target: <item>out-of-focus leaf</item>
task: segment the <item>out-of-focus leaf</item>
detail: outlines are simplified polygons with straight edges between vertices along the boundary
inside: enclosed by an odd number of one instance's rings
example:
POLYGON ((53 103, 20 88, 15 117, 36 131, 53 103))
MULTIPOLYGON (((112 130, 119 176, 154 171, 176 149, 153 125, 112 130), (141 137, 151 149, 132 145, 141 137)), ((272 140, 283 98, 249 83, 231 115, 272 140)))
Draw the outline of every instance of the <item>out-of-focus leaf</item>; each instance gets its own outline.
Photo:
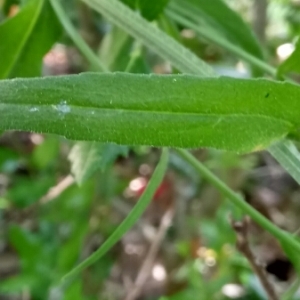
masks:
POLYGON ((300 37, 299 37, 295 45, 295 48, 293 52, 278 68, 278 73, 277 73, 279 77, 287 73, 291 72, 300 73, 300 37))
POLYGON ((282 166, 300 185, 300 153, 299 153, 297 148, 296 147, 292 142, 288 140, 284 140, 283 142, 277 143, 273 145, 269 148, 269 151, 272 155, 282 166))
POLYGON ((157 18, 163 11, 166 5, 168 4, 169 0, 121 0, 121 1, 132 9, 138 9, 144 18, 145 18, 151 21, 157 18))
POLYGON ((54 161, 58 154, 59 150, 59 139, 56 138, 58 137, 51 136, 47 136, 43 142, 35 147, 34 152, 33 150, 32 158, 34 165, 38 167, 40 169, 45 169, 50 163, 54 161))
POLYGON ((105 62, 107 67, 111 71, 121 71, 125 70, 129 60, 129 56, 132 48, 133 40, 128 34, 121 29, 117 27, 113 27, 111 31, 106 35, 101 44, 100 52, 99 53, 101 60, 105 62))
POLYGON ((163 11, 166 5, 168 4, 169 0, 138 0, 138 7, 144 17, 150 21, 156 19, 163 11))
POLYGON ((19 166, 19 158, 16 152, 7 148, 1 147, 0 148, 0 172, 11 173, 15 172, 16 170, 19 166))
POLYGON ((51 7, 47 0, 31 0, 17 15, 10 19, 8 19, 0 25, 0 55, 1 62, 0 67, 0 79, 16 77, 28 77, 37 76, 41 73, 42 67, 42 59, 45 53, 50 49, 52 45, 57 39, 61 32, 61 28, 51 7))
POLYGON ((20 0, 4 0, 3 6, 2 9, 5 15, 8 15, 12 6, 14 5, 18 5, 20 4, 20 0))
POLYGON ((77 30, 73 25, 69 18, 68 14, 64 11, 64 9, 60 3, 64 1, 52 0, 48 0, 51 4, 61 24, 66 32, 80 51, 90 64, 91 66, 91 70, 96 71, 103 71, 103 72, 107 71, 107 70, 104 64, 99 58, 91 49, 77 30))
MULTIPOLYGON (((299 277, 300 275, 300 268, 299 253, 298 251, 292 248, 291 247, 291 246, 285 243, 281 242, 281 245, 284 251, 290 260, 294 267, 298 275, 299 277)), ((299 239, 294 236, 291 234, 290 234, 293 238, 298 240, 299 242, 299 239)))
POLYGON ((33 180, 28 177, 22 177, 15 179, 13 186, 10 188, 5 196, 12 203, 17 207, 23 208, 28 206, 38 201, 42 196, 46 194, 50 187, 54 185, 56 181, 52 177, 44 175, 45 176, 40 176, 39 180, 33 180))
POLYGON ((137 75, 125 73, 84 73, 86 74, 43 78, 6 80, 0 81, 0 106, 1 112, 0 129, 8 129, 27 130, 59 134, 75 140, 89 140, 103 142, 111 142, 126 145, 143 145, 185 147, 209 147, 238 152, 248 152, 263 149, 292 132, 298 132, 300 124, 299 95, 300 87, 287 82, 283 83, 264 79, 240 79, 223 77, 217 78, 205 78, 189 75, 137 75))
POLYGON ((75 280, 77 281, 73 282, 64 294, 64 300, 83 300, 88 299, 83 295, 82 291, 83 289, 82 284, 82 280, 75 280))
POLYGON ((241 17, 227 6, 224 1, 220 0, 209 1, 205 0, 172 0, 169 5, 170 9, 174 10, 183 15, 189 16, 190 20, 196 21, 203 30, 206 30, 217 36, 230 42, 238 46, 245 51, 257 57, 262 58, 263 54, 258 42, 251 30, 244 22, 241 17))
POLYGON ((122 2, 131 8, 134 9, 137 7, 137 4, 139 0, 121 0, 122 2))
POLYGON ((34 282, 34 278, 31 276, 21 275, 17 275, 19 276, 12 277, 5 280, 1 280, 0 285, 0 293, 3 294, 12 294, 21 292, 26 288, 28 288, 28 286, 32 286, 34 282))
POLYGON ((71 170, 77 182, 80 184, 89 178, 93 173, 99 169, 103 171, 113 163, 118 156, 126 156, 128 153, 128 147, 114 144, 108 144, 84 142, 77 142, 74 146, 70 153, 69 158, 72 164, 71 170))

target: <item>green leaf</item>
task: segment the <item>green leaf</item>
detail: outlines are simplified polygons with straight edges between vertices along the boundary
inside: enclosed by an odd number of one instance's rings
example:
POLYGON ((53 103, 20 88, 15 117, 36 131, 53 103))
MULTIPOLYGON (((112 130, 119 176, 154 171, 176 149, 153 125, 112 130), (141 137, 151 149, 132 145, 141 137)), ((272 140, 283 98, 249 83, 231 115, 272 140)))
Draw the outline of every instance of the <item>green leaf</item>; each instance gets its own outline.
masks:
POLYGON ((73 41, 74 43, 81 52, 83 55, 91 65, 93 71, 104 71, 102 72, 108 71, 105 65, 99 58, 90 48, 86 43, 79 33, 77 31, 69 19, 67 14, 65 12, 59 0, 49 0, 60 22, 64 28, 67 33, 73 41))
POLYGON ((188 16, 190 20, 196 21, 203 31, 207 31, 219 38, 226 40, 233 44, 238 46, 245 51, 259 58, 263 57, 262 51, 257 40, 252 32, 239 15, 228 7, 224 1, 220 0, 209 1, 205 0, 172 0, 169 5, 170 9, 177 11, 182 15, 188 16))
POLYGON ((84 73, 86 74, 43 78, 6 80, 0 81, 0 129, 15 129, 58 134, 74 140, 86 140, 131 145, 143 145, 185 147, 210 147, 238 152, 247 152, 263 149, 292 132, 297 131, 300 124, 299 96, 300 86, 263 79, 257 80, 220 77, 216 78, 205 78, 189 75, 137 75, 126 73, 84 73))
POLYGON ((99 170, 103 171, 112 164, 113 164, 116 158, 120 156, 127 156, 128 152, 128 147, 112 144, 108 144, 84 142, 79 142, 74 145, 69 155, 69 158, 72 164, 71 171, 75 178, 78 184, 81 184, 91 176, 92 176, 95 171, 99 170))
POLYGON ((268 149, 271 154, 282 166, 297 182, 299 185, 300 183, 300 154, 298 150, 294 144, 291 141, 285 140, 283 142, 277 143, 273 145, 268 149))
MULTIPOLYGON (((207 65, 197 57, 190 52, 172 38, 166 36, 162 31, 158 30, 156 31, 154 36, 152 35, 153 31, 153 27, 131 11, 115 0, 83 0, 88 4, 108 18, 112 22, 139 40, 144 44, 160 55, 181 71, 181 72, 192 73, 203 76, 214 76, 218 75, 211 69, 207 69, 207 65), (193 65, 189 65, 191 61, 193 65), (206 68, 202 68, 203 65, 206 68)), ((262 61, 243 51, 233 45, 233 44, 227 42, 222 45, 234 53, 235 53, 259 68, 273 75, 276 75, 276 70, 262 61)), ((213 37, 215 35, 209 35, 213 37)))
POLYGON ((163 11, 166 5, 168 4, 169 0, 138 0, 138 7, 144 17, 150 21, 156 19, 163 11))
POLYGON ((105 62, 107 67, 110 71, 121 71, 125 70, 128 63, 131 50, 133 42, 133 39, 125 32, 121 29, 117 27, 113 27, 111 31, 107 34, 105 36, 101 44, 101 47, 99 52, 101 60, 105 62))
POLYGON ((259 73, 265 72, 273 76, 276 76, 276 69, 263 61, 263 60, 254 56, 250 53, 243 49, 238 45, 236 45, 229 40, 228 40, 220 33, 213 28, 203 26, 199 25, 199 21, 197 16, 193 17, 194 13, 193 10, 189 11, 189 9, 184 15, 182 9, 178 8, 178 10, 170 9, 166 10, 166 15, 174 21, 180 24, 185 27, 189 28, 193 30, 203 38, 223 48, 232 53, 244 61, 250 64, 255 72, 256 76, 259 73))
POLYGON ((117 243, 121 238, 136 222, 143 213, 149 204, 162 181, 168 164, 168 150, 164 148, 159 162, 145 190, 137 203, 128 215, 116 229, 102 245, 90 256, 67 274, 65 275, 64 279, 68 279, 73 276, 77 275, 79 273, 84 269, 95 262, 99 259, 117 243))
MULTIPOLYGON (((290 244, 285 242, 286 241, 281 241, 281 244, 282 248, 290 260, 294 267, 296 271, 298 276, 300 275, 300 266, 299 255, 299 251, 291 246, 290 244)), ((300 241, 295 236, 291 235, 293 234, 285 233, 290 235, 291 236, 289 237, 295 239, 300 245, 300 241)))
POLYGON ((287 73, 291 72, 300 73, 300 37, 298 37, 298 39, 295 45, 295 49, 291 55, 278 67, 278 71, 277 74, 279 77, 287 73))
POLYGON ((28 77, 37 76, 41 73, 42 67, 42 59, 45 53, 50 49, 52 45, 58 38, 61 32, 61 28, 52 9, 47 0, 32 0, 14 17, 10 19, 0 25, 0 40, 5 42, 0 42, 0 55, 1 59, 0 74, 0 79, 16 77, 28 77))
POLYGON ((122 2, 131 8, 131 9, 135 9, 137 6, 137 4, 138 0, 121 0, 121 2, 122 2))
POLYGON ((121 0, 121 1, 132 9, 138 9, 142 16, 147 19, 151 21, 157 18, 163 11, 166 5, 168 4, 169 0, 121 0))
POLYGON ((21 4, 19 2, 21 1, 17 0, 4 0, 4 3, 0 4, 3 6, 1 8, 3 12, 6 16, 9 14, 10 9, 12 5, 17 5, 21 4))
POLYGON ((100 13, 102 13, 104 17, 125 31, 166 60, 171 62, 173 66, 182 72, 201 75, 204 76, 216 76, 216 75, 212 68, 183 46, 143 18, 139 14, 134 12, 124 4, 117 0, 82 0, 86 3, 100 13))

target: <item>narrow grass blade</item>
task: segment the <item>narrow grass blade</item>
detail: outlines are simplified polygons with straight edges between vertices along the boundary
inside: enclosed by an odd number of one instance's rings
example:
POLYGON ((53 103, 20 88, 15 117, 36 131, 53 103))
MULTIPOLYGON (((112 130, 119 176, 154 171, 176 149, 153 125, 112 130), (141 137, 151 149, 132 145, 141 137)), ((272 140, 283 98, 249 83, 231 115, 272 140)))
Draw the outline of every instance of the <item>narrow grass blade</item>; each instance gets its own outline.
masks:
POLYGON ((152 199, 152 197, 162 181, 167 167, 168 161, 168 150, 164 148, 159 162, 145 190, 140 198, 138 202, 132 210, 125 219, 116 229, 102 245, 102 246, 84 261, 64 276, 63 280, 69 279, 83 271, 86 268, 95 262, 111 249, 132 226, 133 226, 143 213, 152 199))
POLYGON ((200 59, 193 53, 166 34, 132 10, 118 0, 82 0, 97 11, 114 24, 118 26, 159 55, 172 64, 172 65, 183 73, 196 74, 204 76, 216 76, 216 75, 212 68, 200 59))
POLYGON ((282 244, 284 244, 292 248, 294 251, 299 252, 300 250, 300 243, 289 233, 282 230, 266 218, 244 200, 241 196, 237 194, 232 190, 222 181, 218 178, 200 162, 190 153, 188 151, 180 149, 176 149, 177 153, 183 158, 187 161, 198 171, 200 175, 204 178, 211 184, 217 188, 223 195, 244 213, 250 216, 254 221, 271 234, 282 244))

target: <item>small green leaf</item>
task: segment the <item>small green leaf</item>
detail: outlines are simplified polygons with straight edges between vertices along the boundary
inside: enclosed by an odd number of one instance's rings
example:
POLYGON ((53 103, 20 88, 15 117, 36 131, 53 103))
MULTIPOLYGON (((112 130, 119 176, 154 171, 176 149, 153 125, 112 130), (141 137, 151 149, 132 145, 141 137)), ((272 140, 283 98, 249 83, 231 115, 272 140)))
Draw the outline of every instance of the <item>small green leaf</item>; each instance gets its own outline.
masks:
POLYGON ((161 157, 159 162, 145 190, 137 203, 128 215, 116 229, 102 245, 90 256, 67 274, 65 275, 64 279, 68 279, 71 277, 76 275, 89 266, 94 263, 99 259, 117 243, 121 238, 136 222, 144 212, 147 207, 152 199, 157 189, 161 183, 165 174, 166 169, 168 164, 168 160, 169 154, 167 149, 163 149, 161 157))
POLYGON ((16 77, 31 77, 40 75, 42 68, 42 59, 45 53, 50 49, 52 45, 58 38, 61 32, 61 28, 51 7, 47 0, 31 0, 17 15, 10 19, 8 19, 0 25, 0 55, 1 59, 0 72, 0 79, 16 77))
POLYGON ((215 78, 206 78, 189 75, 137 75, 126 73, 83 73, 85 74, 43 78, 4 80, 0 82, 0 129, 30 130, 38 132, 59 134, 74 140, 85 140, 103 142, 110 142, 126 145, 145 145, 183 147, 189 148, 198 147, 209 147, 238 152, 248 152, 264 149, 274 142, 281 139, 291 132, 297 132, 300 125, 300 108, 299 100, 300 87, 291 83, 266 80, 240 79, 223 77, 215 78))
POLYGON ((103 171, 112 164, 118 156, 127 156, 128 152, 128 147, 114 144, 108 144, 84 142, 79 142, 74 145, 69 155, 69 158, 72 164, 72 168, 71 171, 74 176, 78 184, 81 184, 91 176, 93 175, 93 173, 99 169, 103 171))
POLYGON ((295 48, 292 54, 278 67, 278 71, 277 74, 279 77, 290 72, 300 73, 300 37, 299 37, 295 45, 295 48))

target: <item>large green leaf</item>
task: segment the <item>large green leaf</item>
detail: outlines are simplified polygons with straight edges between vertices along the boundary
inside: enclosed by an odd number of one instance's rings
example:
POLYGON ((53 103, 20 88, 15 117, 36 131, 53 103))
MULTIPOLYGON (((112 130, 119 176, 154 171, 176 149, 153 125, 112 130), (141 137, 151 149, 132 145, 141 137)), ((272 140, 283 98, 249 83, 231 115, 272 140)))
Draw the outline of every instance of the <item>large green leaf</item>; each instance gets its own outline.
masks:
POLYGON ((295 133, 300 125, 300 105, 299 101, 300 87, 296 85, 262 79, 258 80, 226 78, 205 78, 188 75, 136 75, 125 73, 84 73, 86 74, 35 79, 17 79, 0 81, 0 129, 16 129, 59 134, 75 140, 92 140, 102 142, 111 142, 128 145, 144 145, 186 147, 211 147, 239 152, 246 152, 265 148, 273 142, 282 138, 291 132, 295 133))
POLYGON ((45 53, 50 49, 52 45, 57 39, 61 32, 61 28, 51 7, 47 0, 31 0, 16 16, 6 21, 0 25, 0 55, 1 60, 0 69, 0 79, 16 77, 28 77, 37 76, 41 73, 42 67, 42 59, 45 53))
POLYGON ((69 158, 72 164, 72 172, 75 177, 76 181, 80 184, 90 177, 93 173, 99 169, 103 171, 113 163, 118 156, 126 156, 128 153, 128 147, 112 144, 105 144, 93 142, 79 142, 74 145, 69 155, 69 158))
POLYGON ((190 20, 194 20, 198 23, 202 30, 207 31, 219 38, 226 40, 257 57, 262 58, 262 51, 255 36, 239 15, 232 10, 221 0, 208 1, 206 0, 172 0, 169 5, 170 9, 177 11, 183 15, 188 16, 190 20))

